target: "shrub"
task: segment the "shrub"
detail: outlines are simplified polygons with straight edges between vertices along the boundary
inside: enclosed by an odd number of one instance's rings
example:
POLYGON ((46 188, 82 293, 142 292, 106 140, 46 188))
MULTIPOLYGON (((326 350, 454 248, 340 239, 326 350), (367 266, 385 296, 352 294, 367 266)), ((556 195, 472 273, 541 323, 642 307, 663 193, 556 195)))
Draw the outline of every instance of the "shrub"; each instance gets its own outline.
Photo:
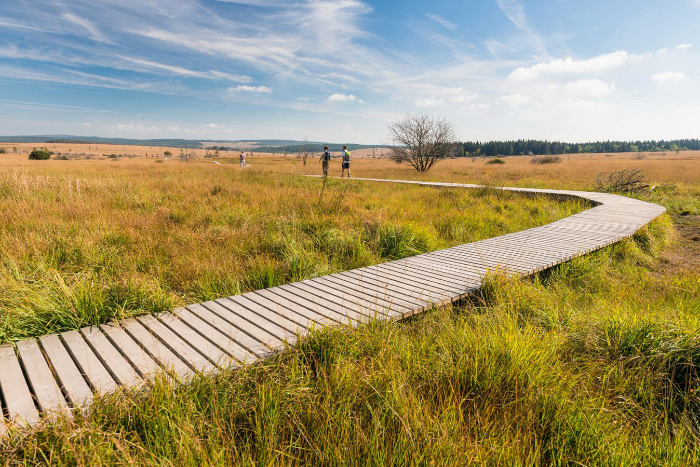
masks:
POLYGON ((538 164, 546 164, 557 163, 561 162, 561 157, 557 155, 547 155, 543 156, 535 156, 531 161, 531 163, 538 164))
POLYGON ((34 149, 29 155, 29 159, 32 160, 46 160, 50 159, 51 154, 50 151, 43 149, 34 149))
POLYGON ((7 149, 5 148, 0 148, 0 154, 5 154, 7 153, 7 149))
POLYGON ((494 158, 486 161, 486 164, 505 164, 505 160, 500 158, 494 158))
POLYGON ((643 173, 639 170, 623 169, 625 170, 614 172, 606 176, 603 172, 598 175, 595 184, 596 191, 608 192, 637 193, 648 189, 649 185, 646 181, 643 173))

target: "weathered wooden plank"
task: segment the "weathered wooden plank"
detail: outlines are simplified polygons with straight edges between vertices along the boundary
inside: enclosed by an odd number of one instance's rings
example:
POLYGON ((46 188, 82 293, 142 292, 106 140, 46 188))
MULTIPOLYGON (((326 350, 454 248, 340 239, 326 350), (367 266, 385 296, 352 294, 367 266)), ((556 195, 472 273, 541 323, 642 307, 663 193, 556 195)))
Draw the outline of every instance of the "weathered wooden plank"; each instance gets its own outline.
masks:
POLYGON ((65 392, 70 402, 73 407, 84 407, 93 401, 93 393, 81 372, 56 333, 39 338, 39 341, 45 352, 55 372, 58 382, 65 392))
POLYGON ((264 308, 242 296, 234 296, 226 298, 215 300, 210 309, 229 321, 234 325, 243 330, 255 339, 272 349, 276 349, 286 342, 295 342, 298 328, 302 333, 305 328, 301 327, 296 323, 280 316, 271 311, 264 308))
POLYGON ((331 289, 335 289, 343 293, 350 294, 362 299, 375 305, 379 308, 388 308, 402 313, 407 310, 411 310, 415 307, 414 303, 391 296, 386 290, 380 287, 360 286, 351 281, 344 280, 336 275, 330 275, 312 279, 306 282, 315 286, 321 289, 326 288, 331 289))
POLYGON ((270 289, 255 291, 268 302, 262 304, 271 307, 274 311, 281 309, 288 309, 302 315, 307 316, 317 322, 332 325, 347 324, 347 320, 342 315, 338 315, 327 309, 319 307, 315 310, 313 306, 304 306, 272 292, 270 289))
POLYGON ((159 316, 160 322, 164 324, 180 338, 202 354, 212 363, 220 368, 228 367, 231 360, 230 356, 216 345, 199 334, 174 315, 170 314, 164 314, 159 316))
POLYGON ((146 351, 123 329, 117 326, 107 325, 100 326, 106 337, 126 358, 144 380, 148 380, 152 378, 163 371, 156 361, 152 359, 146 351))
POLYGON ((141 384, 143 380, 132 366, 113 345, 101 331, 98 327, 86 327, 81 330, 84 337, 105 367, 110 373, 118 384, 130 387, 135 387, 141 384))
POLYGON ((28 381, 40 410, 45 413, 50 412, 62 412, 69 416, 68 405, 54 376, 36 340, 32 339, 26 339, 17 343, 17 350, 21 363, 24 368, 28 381))
POLYGON ((248 363, 258 359, 253 353, 227 336, 222 330, 217 329, 187 309, 180 308, 172 312, 178 316, 181 320, 194 329, 225 352, 232 357, 236 361, 230 361, 225 365, 231 368, 238 366, 238 362, 243 362, 248 363))
POLYGON ((282 310, 282 313, 278 313, 263 306, 257 301, 252 299, 250 294, 228 297, 228 300, 234 302, 258 315, 263 318, 278 325, 292 332, 292 334, 305 333, 308 328, 313 327, 316 323, 309 319, 290 310, 282 310))
POLYGON ((165 326, 153 316, 143 316, 136 319, 143 325, 149 329, 164 344, 174 353, 184 361, 194 370, 199 373, 209 373, 213 371, 215 367, 213 363, 208 361, 207 358, 196 349, 190 345, 165 326))
POLYGON ((115 390, 118 385, 109 372, 95 354, 79 332, 74 330, 62 333, 61 336, 66 345, 68 351, 78 366, 82 374, 87 380, 93 390, 99 393, 106 393, 115 390))
POLYGON ((122 322, 122 326, 135 341, 148 352, 149 356, 156 360, 162 367, 173 374, 178 379, 182 381, 188 381, 193 375, 192 371, 189 366, 156 338, 151 332, 135 319, 128 319, 122 322))
POLYGON ((348 307, 344 307, 333 302, 293 289, 290 290, 284 287, 276 287, 270 291, 305 307, 322 307, 333 312, 335 314, 343 317, 344 321, 354 326, 359 323, 368 321, 368 316, 359 312, 355 309, 348 307))
POLYGON ((368 301, 365 294, 359 294, 353 291, 345 289, 334 283, 325 284, 311 280, 307 280, 300 282, 292 283, 284 286, 294 287, 312 293, 317 296, 323 297, 341 304, 350 303, 354 304, 367 311, 370 317, 377 319, 395 319, 401 316, 401 311, 407 308, 396 305, 391 306, 379 304, 375 301, 368 301))
POLYGON ((1 345, 0 350, 0 387, 9 414, 10 420, 21 425, 30 425, 39 421, 39 414, 35 406, 31 392, 23 373, 13 347, 10 345, 1 345))
POLYGON ((254 320, 265 321, 261 317, 228 299, 221 299, 200 304, 187 307, 199 317, 218 329, 242 346, 258 359, 284 346, 285 338, 294 339, 295 334, 272 323, 265 322, 260 325, 268 325, 264 328, 256 325, 254 320))

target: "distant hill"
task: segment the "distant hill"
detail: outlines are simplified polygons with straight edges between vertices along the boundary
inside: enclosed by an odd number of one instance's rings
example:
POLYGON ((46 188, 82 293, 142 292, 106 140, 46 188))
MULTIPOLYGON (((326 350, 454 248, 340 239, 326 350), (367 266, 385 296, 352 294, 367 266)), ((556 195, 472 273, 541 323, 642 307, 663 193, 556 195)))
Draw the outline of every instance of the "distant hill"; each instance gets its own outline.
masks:
MULTIPOLYGON (((305 144, 301 141, 277 139, 247 140, 197 140, 175 139, 144 139, 114 138, 91 136, 61 135, 26 135, 22 136, 0 136, 0 143, 35 143, 39 144, 62 143, 103 144, 191 148, 212 148, 243 149, 264 152, 291 153, 299 152, 299 148, 305 144)), ((309 152, 321 152, 324 145, 328 145, 331 151, 338 151, 342 149, 343 143, 328 143, 313 141, 307 142, 309 152)), ((374 147, 378 146, 345 143, 350 150, 374 147)))

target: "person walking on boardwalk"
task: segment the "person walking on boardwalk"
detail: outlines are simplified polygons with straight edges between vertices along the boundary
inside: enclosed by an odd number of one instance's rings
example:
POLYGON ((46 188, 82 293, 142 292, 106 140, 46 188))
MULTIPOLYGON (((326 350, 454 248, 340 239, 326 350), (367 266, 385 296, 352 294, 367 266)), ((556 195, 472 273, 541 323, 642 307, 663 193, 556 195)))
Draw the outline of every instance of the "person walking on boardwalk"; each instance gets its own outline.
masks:
POLYGON ((347 175, 349 179, 350 177, 350 161, 351 155, 349 151, 347 150, 347 146, 343 146, 342 164, 341 177, 342 178, 343 177, 346 170, 347 170, 347 175))
POLYGON ((324 178, 328 176, 328 171, 329 163, 331 159, 331 154, 329 150, 328 146, 324 146, 324 152, 321 158, 323 174, 324 178))
POLYGON ((239 156, 240 165, 241 169, 245 168, 246 155, 245 154, 242 150, 239 156))

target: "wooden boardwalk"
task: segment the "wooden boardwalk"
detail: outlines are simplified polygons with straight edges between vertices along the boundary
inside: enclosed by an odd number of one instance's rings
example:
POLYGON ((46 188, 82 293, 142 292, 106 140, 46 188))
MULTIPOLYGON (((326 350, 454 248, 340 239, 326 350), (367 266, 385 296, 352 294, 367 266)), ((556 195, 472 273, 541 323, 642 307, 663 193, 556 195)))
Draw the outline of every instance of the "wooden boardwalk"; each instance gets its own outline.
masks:
MULTIPOLYGON (((480 287, 483 277, 494 271, 516 276, 529 275, 628 237, 665 211, 664 207, 616 195, 574 191, 504 188, 509 191, 567 199, 577 198, 587 200, 593 207, 573 216, 543 226, 416 256, 193 305, 156 316, 147 316, 20 341, 15 346, 0 346, 0 435, 6 431, 8 421, 24 425, 36 424, 46 414, 86 409, 96 394, 107 394, 122 386, 137 388, 164 370, 174 380, 186 382, 196 374, 218 371, 250 363, 284 349, 314 328, 329 326, 356 326, 374 319, 397 320, 462 298, 480 287)), ((359 179, 380 182, 405 183, 440 187, 479 188, 475 185, 359 179)))

